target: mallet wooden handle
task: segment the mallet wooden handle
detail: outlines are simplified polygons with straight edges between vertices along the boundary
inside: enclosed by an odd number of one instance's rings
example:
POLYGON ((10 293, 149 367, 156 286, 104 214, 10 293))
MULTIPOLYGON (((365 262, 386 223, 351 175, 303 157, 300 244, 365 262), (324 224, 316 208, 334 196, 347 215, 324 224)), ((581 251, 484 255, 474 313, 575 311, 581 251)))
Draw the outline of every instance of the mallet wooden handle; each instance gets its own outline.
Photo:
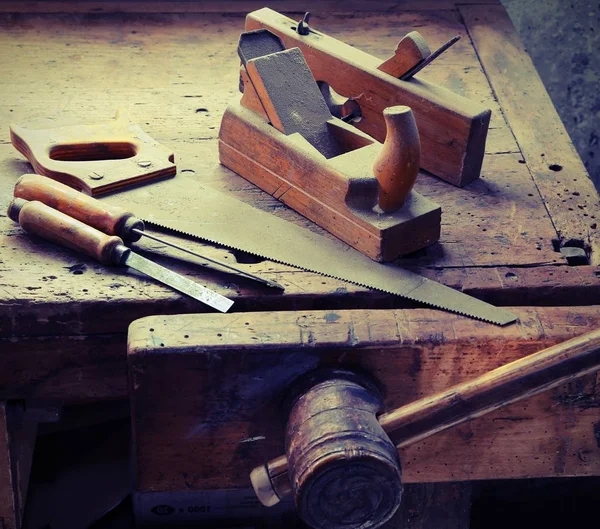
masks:
POLYGON ((144 230, 144 222, 135 217, 133 213, 117 206, 111 206, 52 179, 35 174, 25 174, 15 183, 14 196, 30 201, 39 201, 106 234, 116 235, 129 242, 137 241, 142 236, 134 232, 133 228, 144 230))
POLYGON ((29 202, 20 198, 16 198, 9 204, 8 215, 13 221, 18 222, 25 231, 92 257, 104 264, 120 264, 124 252, 128 250, 120 237, 103 233, 39 201, 33 201, 29 202))
MULTIPOLYGON (((505 365, 478 377, 471 381, 459 384, 439 393, 416 401, 379 416, 378 421, 399 449, 473 418, 478 417, 524 398, 532 396, 551 388, 558 386, 571 379, 600 369, 600 328, 505 365)), ((262 503, 268 506, 273 505, 291 492, 287 471, 287 461, 284 455, 252 470, 251 479, 256 493, 262 503)))

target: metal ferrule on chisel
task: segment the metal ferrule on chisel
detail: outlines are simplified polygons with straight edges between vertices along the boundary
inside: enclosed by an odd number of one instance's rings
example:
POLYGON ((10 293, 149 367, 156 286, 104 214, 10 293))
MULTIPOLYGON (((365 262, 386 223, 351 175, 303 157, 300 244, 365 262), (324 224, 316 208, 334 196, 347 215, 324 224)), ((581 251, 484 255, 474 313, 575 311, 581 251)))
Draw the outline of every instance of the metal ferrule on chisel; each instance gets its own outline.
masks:
POLYGON ((53 242, 90 256, 102 263, 131 267, 159 281, 164 284, 212 307, 222 312, 227 312, 233 301, 147 259, 136 254, 124 245, 123 240, 115 235, 108 235, 41 202, 15 198, 9 205, 7 213, 12 220, 19 223, 24 230, 53 242))

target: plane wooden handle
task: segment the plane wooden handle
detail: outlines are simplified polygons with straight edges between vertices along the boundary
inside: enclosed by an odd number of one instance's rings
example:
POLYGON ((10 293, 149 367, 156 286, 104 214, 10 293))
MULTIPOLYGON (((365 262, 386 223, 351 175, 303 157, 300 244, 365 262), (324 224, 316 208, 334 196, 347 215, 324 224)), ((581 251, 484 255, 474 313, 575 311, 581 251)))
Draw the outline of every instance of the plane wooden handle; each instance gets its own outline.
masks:
MULTIPOLYGON (((470 381, 459 384, 439 393, 423 398, 379 416, 378 421, 397 448, 402 448, 471 419, 478 417, 507 405, 562 384, 573 378, 596 371, 600 368, 600 329, 588 333, 527 356, 490 371, 470 381)), ((270 506, 291 493, 287 457, 283 455, 252 470, 251 479, 255 492, 263 505, 270 506)))
POLYGON ((117 206, 111 206, 50 178, 35 174, 25 174, 15 183, 14 196, 30 201, 39 201, 108 235, 116 235, 129 242, 137 241, 142 236, 134 232, 133 228, 144 231, 144 223, 132 213, 117 206))
POLYGON ((378 204, 385 213, 397 211, 405 202, 415 182, 419 171, 421 150, 418 130, 412 110, 405 106, 393 106, 385 109, 383 114, 386 124, 386 138, 381 150, 373 164, 373 171, 380 185, 378 204))
POLYGON ((18 222, 25 231, 94 258, 104 264, 119 264, 123 252, 127 249, 119 237, 103 233, 39 201, 27 201, 20 198, 12 199, 9 205, 7 214, 13 221, 18 222))

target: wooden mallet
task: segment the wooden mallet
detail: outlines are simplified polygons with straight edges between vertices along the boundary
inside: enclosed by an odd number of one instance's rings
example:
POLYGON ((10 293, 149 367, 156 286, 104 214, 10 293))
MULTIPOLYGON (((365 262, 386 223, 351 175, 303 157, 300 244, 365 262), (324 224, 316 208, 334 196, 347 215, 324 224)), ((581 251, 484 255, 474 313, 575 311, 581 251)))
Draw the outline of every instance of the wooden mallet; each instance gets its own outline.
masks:
POLYGON ((320 370, 304 376, 296 383, 291 396, 291 409, 286 430, 286 454, 253 469, 250 480, 259 499, 265 506, 271 506, 293 493, 300 516, 315 529, 369 529, 379 527, 393 516, 400 504, 402 489, 400 464, 397 450, 459 424, 559 385, 600 368, 600 329, 507 364, 469 381, 383 414, 382 400, 375 383, 362 375, 345 370, 320 370))

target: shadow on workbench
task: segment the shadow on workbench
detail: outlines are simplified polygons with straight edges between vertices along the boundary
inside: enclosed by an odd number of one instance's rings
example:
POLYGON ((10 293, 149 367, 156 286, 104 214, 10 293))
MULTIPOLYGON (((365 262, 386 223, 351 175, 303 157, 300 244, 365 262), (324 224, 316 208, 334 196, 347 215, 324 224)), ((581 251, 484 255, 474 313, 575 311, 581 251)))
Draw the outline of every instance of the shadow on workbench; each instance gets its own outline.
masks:
MULTIPOLYGON (((59 423, 45 426, 40 432, 36 447, 23 529, 129 529, 134 527, 134 511, 131 499, 130 423, 127 403, 114 402, 107 413, 94 414, 94 406, 67 409, 59 423)), ((442 486, 438 488, 422 484, 407 484, 401 510, 383 529, 513 529, 583 527, 594 517, 595 502, 600 485, 600 477, 588 478, 575 478, 485 481, 472 483, 470 499, 468 484, 458 484, 453 488, 442 486)), ((242 521, 235 523, 209 523, 214 528, 274 529, 283 525, 279 516, 276 522, 267 520, 259 524, 242 521)), ((299 529, 305 527, 293 514, 284 520, 284 529, 299 529)), ((210 527, 205 523, 197 523, 191 527, 210 527)))

